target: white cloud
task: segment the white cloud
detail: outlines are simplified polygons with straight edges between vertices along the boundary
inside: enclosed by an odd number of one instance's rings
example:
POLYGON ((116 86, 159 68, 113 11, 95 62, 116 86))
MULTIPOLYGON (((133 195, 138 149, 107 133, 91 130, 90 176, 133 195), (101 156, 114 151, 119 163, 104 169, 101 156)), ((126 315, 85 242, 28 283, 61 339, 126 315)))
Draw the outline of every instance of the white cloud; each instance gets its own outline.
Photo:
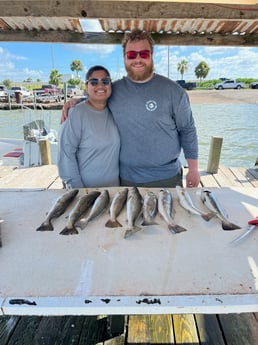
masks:
MULTIPOLYGON (((188 69, 185 73, 184 78, 190 80, 195 80, 196 78, 194 71, 195 67, 202 61, 204 61, 209 65, 210 69, 207 79, 217 79, 221 77, 236 78, 258 78, 258 64, 255 62, 258 61, 258 48, 214 47, 189 47, 187 49, 180 47, 170 47, 169 54, 170 66, 169 64, 170 72, 170 78, 179 80, 180 76, 177 70, 177 64, 184 59, 188 62, 188 69)), ((168 70, 168 51, 167 47, 157 49, 155 57, 157 61, 155 61, 155 68, 157 72, 166 75, 168 70)))
POLYGON ((66 49, 73 52, 74 53, 87 53, 101 55, 103 56, 108 55, 113 53, 115 49, 115 46, 113 45, 92 44, 91 44, 67 44, 69 45, 65 45, 66 49))

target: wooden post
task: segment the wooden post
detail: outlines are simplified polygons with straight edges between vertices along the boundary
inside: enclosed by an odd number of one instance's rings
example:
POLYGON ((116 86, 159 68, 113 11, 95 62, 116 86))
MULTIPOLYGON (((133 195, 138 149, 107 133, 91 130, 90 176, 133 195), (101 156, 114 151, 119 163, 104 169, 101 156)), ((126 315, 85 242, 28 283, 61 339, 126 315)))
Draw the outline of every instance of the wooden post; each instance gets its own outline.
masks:
POLYGON ((40 153, 41 157, 42 165, 50 165, 52 164, 51 157, 50 143, 48 139, 40 139, 39 142, 40 153))
POLYGON ((217 137, 212 137, 211 140, 210 150, 209 154, 209 158, 208 162, 207 171, 209 173, 217 173, 218 171, 219 164, 221 151, 222 146, 223 138, 217 137))

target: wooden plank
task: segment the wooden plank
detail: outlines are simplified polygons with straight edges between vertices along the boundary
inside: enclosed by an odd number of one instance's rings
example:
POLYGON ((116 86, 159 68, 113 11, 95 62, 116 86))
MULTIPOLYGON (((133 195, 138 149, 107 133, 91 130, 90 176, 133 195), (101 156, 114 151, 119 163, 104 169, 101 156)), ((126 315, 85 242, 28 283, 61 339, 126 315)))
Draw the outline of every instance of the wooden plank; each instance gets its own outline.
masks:
POLYGON ((173 315, 174 335, 176 344, 184 345, 189 345, 193 344, 194 345, 199 344, 199 340, 195 321, 194 316, 193 314, 175 314, 177 315, 173 315))
POLYGON ((167 2, 162 0, 154 1, 148 1, 140 0, 136 1, 98 0, 87 2, 81 0, 76 1, 71 7, 69 0, 60 0, 56 3, 51 0, 40 1, 42 0, 29 0, 29 7, 26 1, 16 0, 0 0, 0 12, 2 17, 54 17, 83 18, 138 18, 186 18, 235 19, 240 20, 239 14, 240 8, 245 19, 256 19, 257 15, 256 11, 257 7, 257 1, 253 0, 248 0, 248 6, 245 0, 234 1, 234 4, 242 4, 245 6, 225 6, 223 0, 217 1, 196 1, 192 0, 192 4, 187 1, 173 1, 167 2), (110 7, 113 10, 110 12, 110 7))
POLYGON ((174 344, 174 337, 172 323, 172 319, 171 315, 167 314, 163 315, 150 315, 150 344, 174 344))
POLYGON ((37 330, 42 318, 38 316, 25 316, 21 318, 15 328, 11 338, 9 342, 8 341, 8 345, 15 345, 17 344, 22 345, 33 344, 37 344, 34 340, 36 333, 37 335, 37 330))
POLYGON ((129 316, 128 327, 128 331, 127 344, 130 345, 143 344, 147 344, 149 343, 150 335, 150 316, 148 315, 131 315, 129 316))
POLYGON ((225 344, 220 326, 218 322, 217 316, 213 314, 196 314, 195 317, 197 327, 199 336, 200 338, 200 344, 207 345, 207 344, 212 345, 223 345, 225 344))
POLYGON ((235 183, 227 176, 229 175, 225 175, 223 171, 223 168, 219 167, 219 173, 215 175, 214 176, 217 182, 221 188, 226 187, 231 187, 235 185, 235 183))
POLYGON ((258 323, 253 313, 244 313, 242 314, 231 314, 219 315, 219 317, 223 331, 224 336, 226 340, 227 345, 258 345, 258 323))
POLYGON ((220 166, 219 169, 220 169, 220 173, 227 177, 231 182, 232 184, 232 186, 241 187, 252 187, 252 186, 239 171, 238 168, 229 168, 224 166, 220 166))
POLYGON ((0 166, 0 179, 3 178, 3 177, 11 174, 13 170, 17 169, 17 167, 9 166, 0 166))
POLYGON ((232 167, 230 168, 229 168, 235 176, 238 181, 240 182, 243 187, 248 187, 246 188, 253 187, 255 186, 251 183, 250 179, 248 179, 246 175, 247 169, 241 170, 241 168, 236 167, 232 167))
POLYGON ((20 317, 18 316, 1 316, 0 319, 0 335, 1 345, 6 345, 10 339, 20 319, 20 317))
POLYGON ((247 179, 254 187, 258 188, 258 172, 256 170, 258 169, 246 169, 241 167, 240 166, 239 171, 242 172, 247 179))
POLYGON ((54 344, 78 344, 79 342, 82 327, 84 326, 85 317, 81 316, 54 316, 50 317, 42 317, 39 325, 36 331, 34 341, 35 344, 53 345, 54 344))
POLYGON ((46 165, 44 166, 34 167, 17 169, 13 170, 10 174, 3 176, 0 180, 0 188, 47 188, 58 178, 57 165, 46 165))
POLYGON ((218 174, 209 174, 205 172, 201 172, 201 185, 204 187, 220 187, 220 186, 215 178, 216 177, 214 176, 218 174))
POLYGON ((133 315, 129 316, 128 333, 127 345, 140 344, 175 344, 173 332, 171 315, 166 314, 164 315, 133 315))
POLYGON ((101 342, 105 339, 106 333, 106 319, 104 318, 100 318, 100 319, 94 316, 88 316, 90 317, 85 317, 80 336, 80 341, 79 339, 78 345, 86 345, 84 344, 90 345, 94 345, 97 343, 101 342))

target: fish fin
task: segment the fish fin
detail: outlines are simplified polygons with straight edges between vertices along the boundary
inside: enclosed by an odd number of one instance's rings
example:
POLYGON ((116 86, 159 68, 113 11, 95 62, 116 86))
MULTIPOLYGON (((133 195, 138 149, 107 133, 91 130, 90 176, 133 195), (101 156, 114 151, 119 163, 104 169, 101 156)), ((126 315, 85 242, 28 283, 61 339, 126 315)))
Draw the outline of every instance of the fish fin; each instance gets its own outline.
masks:
POLYGON ((142 226, 155 225, 159 225, 159 224, 153 221, 148 221, 144 220, 141 224, 142 226))
POLYGON ((175 224, 176 225, 168 225, 168 227, 170 231, 171 232, 175 234, 180 233, 188 230, 183 227, 179 225, 175 224))
POLYGON ((122 227, 122 226, 117 220, 113 221, 110 219, 106 222, 105 226, 111 228, 122 227))
POLYGON ((52 224, 50 220, 49 222, 44 222, 35 230, 38 231, 53 231, 54 229, 52 224))
POLYGON ((235 224, 228 221, 223 220, 222 222, 222 226, 223 230, 234 230, 241 229, 241 227, 235 224))
POLYGON ((137 226, 133 226, 135 227, 130 228, 125 231, 124 238, 128 238, 129 237, 135 233, 141 230, 142 228, 137 226))
POLYGON ((78 230, 73 226, 74 227, 70 228, 65 227, 60 233, 62 235, 71 235, 78 234, 78 230))
POLYGON ((216 214, 215 212, 212 212, 204 214, 201 215, 202 217, 205 221, 210 221, 214 216, 215 218, 216 214))

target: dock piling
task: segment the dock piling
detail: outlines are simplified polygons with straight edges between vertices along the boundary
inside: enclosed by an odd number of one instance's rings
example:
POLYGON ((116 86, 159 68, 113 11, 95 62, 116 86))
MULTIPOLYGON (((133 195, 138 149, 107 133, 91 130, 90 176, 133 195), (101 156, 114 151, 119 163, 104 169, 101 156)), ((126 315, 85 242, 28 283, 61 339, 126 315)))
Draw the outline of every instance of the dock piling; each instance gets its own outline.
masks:
POLYGON ((211 140, 210 150, 209 154, 209 158, 207 168, 207 172, 210 173, 217 173, 218 171, 220 158, 222 145, 223 141, 223 138, 219 137, 212 137, 211 140))

